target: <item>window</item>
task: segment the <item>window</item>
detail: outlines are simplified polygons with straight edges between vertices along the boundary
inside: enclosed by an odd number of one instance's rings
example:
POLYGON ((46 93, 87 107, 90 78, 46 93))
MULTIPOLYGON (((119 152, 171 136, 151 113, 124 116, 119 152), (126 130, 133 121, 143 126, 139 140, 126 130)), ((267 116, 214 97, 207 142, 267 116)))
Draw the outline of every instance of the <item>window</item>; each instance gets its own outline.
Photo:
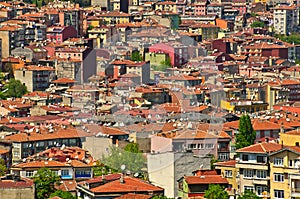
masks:
POLYGON ((277 166, 283 166, 283 158, 276 158, 275 156, 274 161, 274 165, 277 166))
POLYGON ((263 186, 257 186, 256 188, 257 194, 258 196, 262 196, 264 191, 267 191, 267 187, 263 186))
POLYGON ((274 190, 274 198, 279 199, 283 199, 284 197, 284 190, 274 190))
POLYGON ((257 163, 266 163, 265 158, 264 156, 257 156, 257 163))
POLYGON ((252 178, 253 176, 253 170, 249 169, 244 169, 243 172, 244 178, 252 178))
POLYGON ((214 148, 214 144, 205 144, 205 148, 208 149, 213 149, 214 148))
POLYGON ((232 177, 232 170, 225 170, 225 177, 232 177))
POLYGON ((300 168, 300 163, 299 165, 300 161, 299 159, 295 159, 297 160, 294 160, 294 168, 300 168))
POLYGON ((249 160, 249 156, 247 155, 242 155, 242 161, 248 161, 249 160))
POLYGON ((33 177, 34 173, 34 171, 26 171, 26 175, 25 173, 26 177, 33 177))
POLYGON ((69 170, 61 170, 61 175, 64 176, 68 176, 69 174, 69 170))
POLYGON ((275 173, 274 174, 274 182, 284 182, 284 175, 283 174, 275 173))
POLYGON ((265 179, 267 176, 267 171, 263 170, 256 170, 256 177, 260 179, 265 179))
POLYGON ((254 187, 252 186, 244 186, 244 191, 248 191, 246 190, 253 192, 254 192, 254 187))

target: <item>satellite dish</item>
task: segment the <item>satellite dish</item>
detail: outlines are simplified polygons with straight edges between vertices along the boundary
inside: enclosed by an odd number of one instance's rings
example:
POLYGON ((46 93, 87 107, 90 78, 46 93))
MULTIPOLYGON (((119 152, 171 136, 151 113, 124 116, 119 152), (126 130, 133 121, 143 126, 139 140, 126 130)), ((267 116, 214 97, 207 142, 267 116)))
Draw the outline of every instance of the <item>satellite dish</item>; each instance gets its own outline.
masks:
POLYGON ((134 176, 134 177, 138 177, 139 175, 139 173, 135 173, 134 176))
POLYGON ((123 164, 122 166, 121 164, 121 170, 123 170, 123 172, 126 168, 127 167, 123 164))

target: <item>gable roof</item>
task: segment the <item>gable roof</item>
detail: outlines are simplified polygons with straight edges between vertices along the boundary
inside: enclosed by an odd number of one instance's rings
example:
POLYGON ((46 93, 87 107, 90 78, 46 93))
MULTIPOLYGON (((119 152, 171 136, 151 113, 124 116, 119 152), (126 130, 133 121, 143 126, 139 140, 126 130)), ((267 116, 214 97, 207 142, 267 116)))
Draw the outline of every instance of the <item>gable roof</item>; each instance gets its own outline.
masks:
POLYGON ((228 184, 228 180, 219 175, 205 175, 203 176, 188 176, 184 177, 185 181, 190 185, 203 184, 228 184))
POLYGON ((139 179, 130 177, 131 176, 126 176, 124 177, 124 181, 122 184, 119 180, 115 180, 91 189, 89 190, 95 193, 117 193, 136 192, 134 193, 143 192, 147 192, 158 191, 160 192, 164 190, 164 189, 153 185, 139 179))
POLYGON ((254 144, 250 146, 242 148, 236 151, 239 153, 257 153, 264 154, 276 151, 281 149, 282 147, 282 145, 277 143, 265 142, 264 143, 260 143, 254 144))

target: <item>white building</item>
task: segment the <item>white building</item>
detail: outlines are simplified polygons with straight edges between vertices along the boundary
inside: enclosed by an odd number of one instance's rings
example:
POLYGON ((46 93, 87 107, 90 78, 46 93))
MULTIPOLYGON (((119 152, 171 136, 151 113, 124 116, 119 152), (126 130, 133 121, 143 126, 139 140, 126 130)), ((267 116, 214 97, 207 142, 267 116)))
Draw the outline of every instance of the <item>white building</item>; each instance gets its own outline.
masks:
POLYGON ((274 13, 273 17, 274 21, 274 29, 275 33, 279 34, 283 34, 285 35, 294 32, 299 23, 299 18, 298 9, 296 6, 292 5, 292 6, 283 5, 275 8, 274 9, 274 13))

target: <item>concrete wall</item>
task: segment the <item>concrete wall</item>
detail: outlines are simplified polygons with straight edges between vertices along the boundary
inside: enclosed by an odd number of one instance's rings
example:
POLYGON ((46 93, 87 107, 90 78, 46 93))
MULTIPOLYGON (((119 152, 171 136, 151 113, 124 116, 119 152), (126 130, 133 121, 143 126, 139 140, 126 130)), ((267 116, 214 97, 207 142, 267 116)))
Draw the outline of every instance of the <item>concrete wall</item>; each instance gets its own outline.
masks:
POLYGON ((18 80, 19 80, 26 85, 28 91, 31 92, 34 90, 33 87, 33 71, 26 71, 20 70, 16 70, 15 73, 15 79, 18 80))
POLYGON ((103 157, 101 156, 109 154, 106 152, 112 144, 112 140, 110 138, 96 137, 86 137, 85 140, 82 140, 82 148, 88 150, 93 157, 97 160, 103 157))
POLYGON ((34 199, 35 193, 34 187, 29 187, 31 188, 12 188, 8 189, 0 188, 0 198, 3 199, 10 199, 8 198, 15 199, 34 199))
POLYGON ((147 157, 147 161, 148 173, 150 182, 165 189, 165 196, 173 198, 178 196, 178 185, 177 180, 178 180, 185 175, 192 175, 192 172, 201 168, 204 169, 210 169, 210 157, 196 157, 191 153, 180 153, 166 152, 168 153, 148 154, 147 157))
POLYGON ((173 149, 172 143, 172 139, 162 137, 154 135, 151 135, 151 151, 163 153, 166 152, 171 152, 173 149))

